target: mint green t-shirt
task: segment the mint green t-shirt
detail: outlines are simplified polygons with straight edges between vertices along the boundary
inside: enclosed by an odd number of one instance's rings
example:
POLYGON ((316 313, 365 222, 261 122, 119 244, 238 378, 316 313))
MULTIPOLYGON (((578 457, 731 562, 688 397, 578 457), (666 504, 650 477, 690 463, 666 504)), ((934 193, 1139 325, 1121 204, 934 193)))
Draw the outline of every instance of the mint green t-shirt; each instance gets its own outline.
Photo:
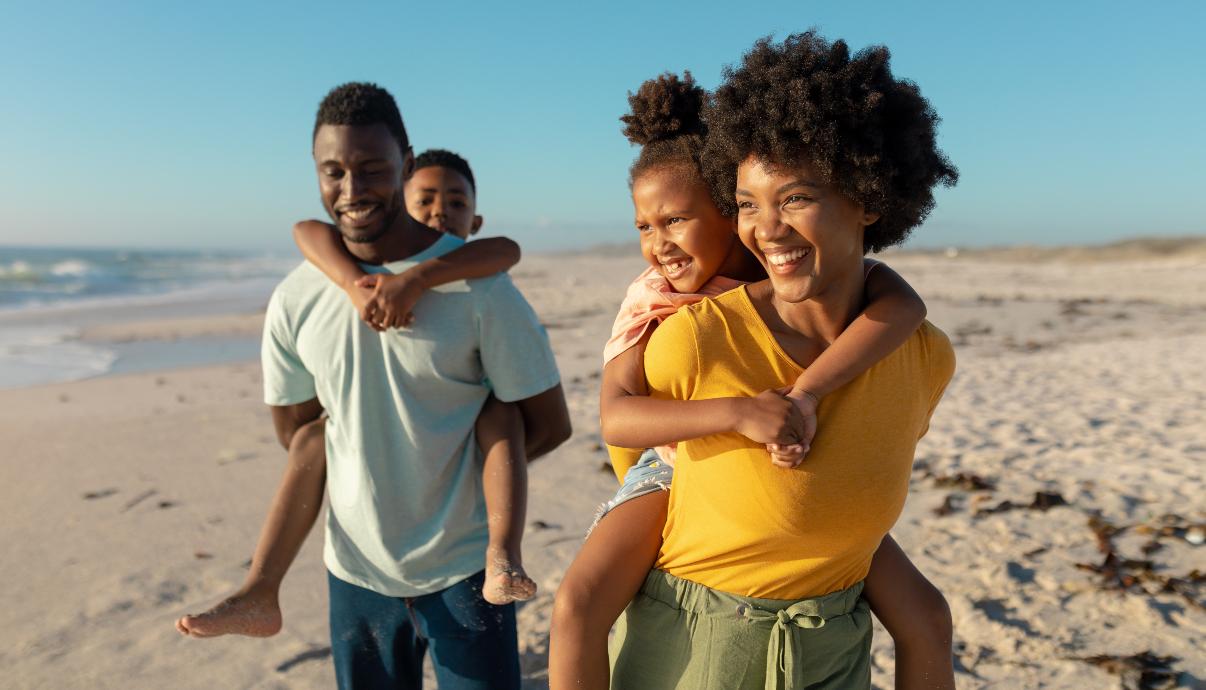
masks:
MULTIPOLYGON (((417 304, 412 328, 378 333, 362 323, 347 296, 314 266, 304 262, 287 276, 274 291, 267 310, 262 350, 266 403, 277 406, 297 404, 317 397, 328 414, 326 429, 328 511, 324 560, 331 573, 342 580, 390 596, 416 596, 441 590, 483 569, 487 541, 486 514, 473 424, 490 391, 504 403, 531 397, 559 384, 559 376, 546 333, 536 315, 506 274, 448 284, 426 292, 417 304)), ((428 249, 405 260, 365 269, 399 273, 423 260, 445 254, 464 242, 446 234, 428 249)))

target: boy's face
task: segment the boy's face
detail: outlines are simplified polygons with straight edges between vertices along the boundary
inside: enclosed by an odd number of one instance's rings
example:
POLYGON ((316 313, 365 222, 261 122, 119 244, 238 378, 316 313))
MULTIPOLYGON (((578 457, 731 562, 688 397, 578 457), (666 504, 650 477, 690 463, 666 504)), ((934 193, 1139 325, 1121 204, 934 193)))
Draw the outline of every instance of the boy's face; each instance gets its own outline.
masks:
POLYGON ((483 222, 482 217, 475 213, 475 194, 466 177, 451 169, 439 166, 428 166, 415 171, 406 183, 405 190, 406 207, 412 217, 431 228, 466 239, 479 230, 483 222))

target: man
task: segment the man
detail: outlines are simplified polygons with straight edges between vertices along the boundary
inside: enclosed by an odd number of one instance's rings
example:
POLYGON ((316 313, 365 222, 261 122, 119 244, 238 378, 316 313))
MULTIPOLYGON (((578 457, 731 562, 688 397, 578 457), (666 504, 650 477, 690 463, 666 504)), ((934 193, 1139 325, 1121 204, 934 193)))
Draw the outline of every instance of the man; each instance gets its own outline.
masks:
MULTIPOLYGON (((267 309, 263 351, 265 394, 280 439, 287 444, 299 428, 326 412, 328 512, 324 557, 329 573, 331 639, 337 678, 341 688, 420 687, 423 657, 429 647, 441 688, 518 688, 519 676, 514 607, 488 605, 480 594, 488 529, 472 428, 489 393, 504 402, 515 402, 523 418, 529 459, 554 449, 570 435, 568 413, 548 339, 528 304, 505 275, 446 285, 428 291, 415 306, 416 326, 406 331, 375 332, 362 322, 342 291, 316 268, 303 263, 278 286, 267 309)), ((313 150, 322 201, 350 253, 370 270, 397 272, 460 246, 464 241, 417 223, 405 210, 402 187, 414 168, 414 157, 396 104, 386 91, 372 84, 348 83, 333 89, 320 104, 313 135, 313 150)))

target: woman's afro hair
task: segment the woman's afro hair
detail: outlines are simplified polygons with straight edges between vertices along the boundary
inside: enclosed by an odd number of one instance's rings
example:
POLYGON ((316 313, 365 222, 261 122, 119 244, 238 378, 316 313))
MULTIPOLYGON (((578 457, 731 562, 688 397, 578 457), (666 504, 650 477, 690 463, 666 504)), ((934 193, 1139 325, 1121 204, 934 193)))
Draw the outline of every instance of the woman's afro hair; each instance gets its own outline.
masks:
POLYGON ((828 42, 814 31, 789 36, 779 45, 766 38, 759 40, 736 68, 728 67, 706 114, 709 130, 705 154, 706 172, 733 196, 737 165, 752 155, 777 166, 808 164, 841 192, 881 217, 865 231, 864 250, 874 252, 902 242, 934 207, 934 185, 952 186, 957 181, 958 171, 935 145, 935 126, 940 120, 914 83, 892 76, 888 48, 874 45, 851 56, 845 41, 828 42))
POLYGON ((695 82, 690 72, 686 70, 681 78, 677 74, 666 73, 643 83, 635 94, 630 92, 628 98, 631 112, 619 119, 624 123, 623 134, 631 143, 643 147, 630 169, 630 184, 643 174, 654 169, 667 171, 680 176, 686 181, 701 181, 708 185, 713 198, 726 215, 732 215, 734 210, 732 190, 723 193, 704 175, 701 160, 707 128, 703 119, 703 112, 709 101, 707 92, 695 82))

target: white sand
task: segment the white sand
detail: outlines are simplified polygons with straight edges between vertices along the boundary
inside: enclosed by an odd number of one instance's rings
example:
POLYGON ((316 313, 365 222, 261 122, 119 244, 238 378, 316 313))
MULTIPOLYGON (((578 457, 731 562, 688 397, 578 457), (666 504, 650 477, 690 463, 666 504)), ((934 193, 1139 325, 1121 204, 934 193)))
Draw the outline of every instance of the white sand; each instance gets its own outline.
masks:
MULTIPOLYGON (((1102 576, 1076 567, 1104 560, 1087 520, 1095 513, 1125 529, 1113 541, 1121 557, 1154 560, 1154 576, 1183 576, 1206 566, 1205 547, 1189 544, 1180 528, 1206 521, 1202 474, 1206 451, 1206 264, 1198 253, 1162 257, 1057 260, 1025 265, 1014 257, 898 255, 889 259, 928 298, 932 319, 958 343, 959 370, 919 450, 912 495, 894 534, 924 572, 947 594, 955 616, 960 687, 1110 688, 1121 681, 1079 657, 1144 652, 1175 656, 1180 687, 1202 687, 1206 680, 1206 620, 1200 587, 1163 593, 1151 578, 1126 592, 1102 589, 1102 576), (1039 491, 1057 492, 1070 504, 1045 511, 1023 508, 974 516, 1007 500, 1025 507, 1039 491), (938 487, 940 477, 971 472, 994 484, 990 492, 938 487), (1165 514, 1178 515, 1149 557, 1140 550, 1165 514), (953 512, 941 517, 932 512, 952 494, 953 512)), ((332 688, 326 626, 325 579, 318 536, 308 542, 282 592, 286 629, 273 639, 184 640, 171 627, 175 616, 207 608, 238 585, 284 461, 261 397, 257 362, 193 370, 134 375, 0 392, 0 500, 5 504, 0 581, 6 582, 0 614, 0 686, 18 688, 332 688)), ((615 488, 596 425, 599 353, 627 281, 643 267, 637 256, 527 258, 514 275, 550 328, 575 424, 574 438, 532 468, 526 563, 543 591, 520 611, 522 662, 530 687, 542 688, 552 595, 597 505, 615 488)), ((106 326, 87 337, 114 340, 254 333, 256 316, 234 316, 106 326)), ((891 688, 892 645, 881 629, 874 645, 876 686, 891 688)))

